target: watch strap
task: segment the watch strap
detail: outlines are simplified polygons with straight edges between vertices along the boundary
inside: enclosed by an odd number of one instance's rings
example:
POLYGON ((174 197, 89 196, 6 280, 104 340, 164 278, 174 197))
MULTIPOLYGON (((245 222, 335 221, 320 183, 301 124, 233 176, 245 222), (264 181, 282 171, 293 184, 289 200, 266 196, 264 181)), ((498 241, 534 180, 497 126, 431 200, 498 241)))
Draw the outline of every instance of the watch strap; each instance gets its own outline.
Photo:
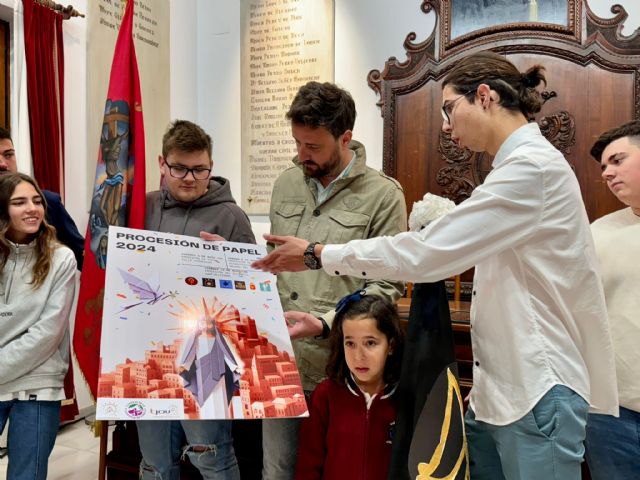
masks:
POLYGON ((314 338, 318 340, 320 340, 328 338, 330 332, 330 328, 324 318, 320 317, 318 317, 318 318, 322 324, 323 329, 321 334, 315 336, 314 338))
POLYGON ((321 259, 315 255, 315 246, 321 242, 311 242, 306 248, 303 254, 303 261, 306 267, 313 270, 317 270, 322 268, 321 259))

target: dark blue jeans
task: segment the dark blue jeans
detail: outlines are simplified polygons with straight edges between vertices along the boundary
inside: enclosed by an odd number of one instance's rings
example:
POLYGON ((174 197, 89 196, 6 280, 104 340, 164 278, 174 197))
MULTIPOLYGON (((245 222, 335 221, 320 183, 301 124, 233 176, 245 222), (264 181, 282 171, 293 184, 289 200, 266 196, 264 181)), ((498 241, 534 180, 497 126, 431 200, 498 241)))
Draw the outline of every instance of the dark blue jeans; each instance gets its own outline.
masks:
POLYGON ((300 423, 300 419, 296 418, 287 418, 285 419, 266 419, 262 421, 263 449, 263 470, 262 474, 263 480, 293 480, 295 475, 295 469, 297 456, 298 438, 300 423))
POLYGON ((640 479, 640 413, 620 406, 620 417, 618 418, 609 415, 589 414, 586 429, 586 456, 592 479, 597 480, 640 479))
POLYGON ((48 458, 54 446, 59 425, 60 407, 60 401, 23 401, 14 400, 0 402, 0 433, 4 430, 7 420, 9 420, 8 445, 8 469, 7 480, 46 480, 47 476, 48 458))

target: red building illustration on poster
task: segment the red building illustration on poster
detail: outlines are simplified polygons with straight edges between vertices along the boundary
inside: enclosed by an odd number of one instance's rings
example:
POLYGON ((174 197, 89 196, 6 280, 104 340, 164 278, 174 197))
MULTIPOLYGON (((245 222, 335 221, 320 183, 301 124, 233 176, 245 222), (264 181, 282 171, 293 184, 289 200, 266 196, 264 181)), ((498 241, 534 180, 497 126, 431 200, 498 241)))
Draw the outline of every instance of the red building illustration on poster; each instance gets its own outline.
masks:
MULTIPOLYGON (((231 412, 231 418, 259 418, 300 416, 308 411, 295 361, 288 352, 279 350, 265 335, 258 333, 255 320, 250 316, 240 313, 234 305, 221 303, 215 297, 208 311, 215 312, 214 317, 217 327, 241 359, 244 366, 238 389, 233 395, 241 397, 242 412, 231 412)), ((125 359, 123 363, 117 364, 114 372, 101 373, 98 383, 98 397, 123 398, 183 398, 185 418, 200 418, 196 400, 191 392, 183 387, 183 380, 179 373, 179 361, 183 339, 181 335, 170 346, 159 342, 153 349, 144 351, 144 360, 125 359)), ((193 327, 192 316, 182 313, 174 314, 182 323, 177 330, 184 332, 193 327)), ((186 312, 195 313, 192 307, 181 304, 186 312)))

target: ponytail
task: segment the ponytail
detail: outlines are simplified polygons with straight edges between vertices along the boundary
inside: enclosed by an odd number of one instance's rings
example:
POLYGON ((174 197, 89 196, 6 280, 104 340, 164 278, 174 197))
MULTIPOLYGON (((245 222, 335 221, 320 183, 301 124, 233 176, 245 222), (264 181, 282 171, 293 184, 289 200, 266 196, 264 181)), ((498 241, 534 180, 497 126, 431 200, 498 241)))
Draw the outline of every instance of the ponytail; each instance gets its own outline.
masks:
POLYGON ((483 51, 471 55, 459 61, 444 79, 442 87, 450 84, 458 94, 474 90, 483 83, 488 85, 500 95, 499 105, 508 110, 520 111, 526 118, 530 118, 540 111, 544 102, 540 93, 537 88, 542 82, 546 87, 546 80, 543 73, 544 67, 540 65, 535 65, 522 74, 507 58, 491 51, 483 51))
POLYGON ((519 92, 519 104, 520 110, 528 119, 540 111, 544 102, 540 92, 535 88, 543 82, 546 87, 546 79, 543 73, 544 69, 541 65, 535 65, 521 75, 519 92))

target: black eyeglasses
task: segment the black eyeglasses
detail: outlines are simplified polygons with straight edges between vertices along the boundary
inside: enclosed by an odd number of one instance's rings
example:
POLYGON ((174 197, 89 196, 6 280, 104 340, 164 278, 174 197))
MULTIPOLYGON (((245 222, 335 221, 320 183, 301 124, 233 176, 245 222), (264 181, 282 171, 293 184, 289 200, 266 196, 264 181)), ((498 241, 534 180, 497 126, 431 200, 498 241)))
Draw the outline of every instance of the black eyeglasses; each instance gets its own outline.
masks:
POLYGON ((460 99, 465 97, 471 94, 475 94, 476 90, 474 89, 463 94, 453 100, 449 102, 444 104, 441 108, 441 112, 443 119, 447 124, 451 125, 450 115, 452 114, 454 106, 460 99))
POLYGON ((165 161, 165 164, 168 166, 170 174, 173 178, 184 179, 190 172, 195 180, 205 180, 210 177, 211 169, 207 168, 198 167, 194 168, 189 168, 179 165, 172 165, 165 161))

